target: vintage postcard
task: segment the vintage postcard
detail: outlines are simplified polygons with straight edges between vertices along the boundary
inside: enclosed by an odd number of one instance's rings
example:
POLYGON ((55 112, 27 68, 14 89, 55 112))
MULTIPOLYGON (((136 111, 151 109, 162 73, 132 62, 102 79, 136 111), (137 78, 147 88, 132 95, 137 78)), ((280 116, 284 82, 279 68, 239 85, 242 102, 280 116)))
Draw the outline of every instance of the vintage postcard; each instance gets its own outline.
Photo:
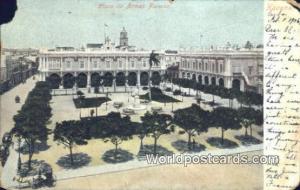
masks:
POLYGON ((1 26, 0 115, 0 187, 7 189, 111 190, 291 190, 299 185, 300 161, 300 127, 299 101, 300 85, 300 14, 298 1, 229 0, 19 0, 1 0, 0 7, 1 26))

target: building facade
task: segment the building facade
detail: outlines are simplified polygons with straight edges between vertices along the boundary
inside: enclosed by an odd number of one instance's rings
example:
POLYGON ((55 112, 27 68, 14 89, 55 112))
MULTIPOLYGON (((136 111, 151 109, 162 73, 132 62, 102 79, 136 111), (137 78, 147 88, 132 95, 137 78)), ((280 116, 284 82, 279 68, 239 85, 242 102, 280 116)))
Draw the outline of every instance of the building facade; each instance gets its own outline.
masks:
POLYGON ((246 50, 225 50, 227 51, 219 50, 213 50, 205 52, 181 52, 181 61, 179 67, 179 77, 184 78, 192 79, 206 85, 216 85, 223 86, 227 88, 236 88, 242 91, 254 91, 263 94, 263 49, 254 49, 250 50, 248 49, 246 50))
POLYGON ((37 70, 36 57, 32 56, 27 56, 27 54, 23 55, 17 54, 18 55, 10 54, 12 53, 8 54, 3 53, 1 56, 0 85, 0 94, 5 92, 17 85, 21 83, 26 81, 27 77, 28 78, 37 72, 37 70))
POLYGON ((141 50, 137 50, 128 44, 128 36, 124 27, 120 34, 120 43, 117 47, 107 36, 105 39, 105 43, 97 46, 94 45, 79 49, 72 48, 64 49, 59 48, 52 50, 44 50, 39 52, 39 68, 41 79, 45 80, 49 78, 60 82, 58 88, 72 88, 77 84, 74 82, 68 86, 66 81, 72 78, 81 78, 84 82, 78 87, 87 88, 95 86, 95 81, 105 78, 109 78, 113 80, 113 84, 141 86, 148 85, 149 78, 156 76, 161 79, 168 67, 173 67, 173 76, 195 80, 205 85, 219 85, 228 88, 237 88, 243 91, 248 90, 255 91, 262 94, 263 80, 263 49, 232 50, 228 49, 224 50, 194 51, 177 51, 171 50, 161 51, 157 51, 160 63, 154 66, 149 71, 149 58, 151 51, 141 50), (123 79, 123 83, 117 82, 123 79))
POLYGON ((85 81, 86 85, 82 86, 82 88, 88 87, 92 87, 92 81, 96 80, 96 78, 105 77, 115 80, 119 78, 125 78, 130 77, 135 81, 134 84, 139 86, 146 85, 145 81, 148 81, 149 76, 157 75, 162 76, 166 68, 161 64, 152 67, 150 74, 149 73, 149 58, 150 52, 143 52, 135 51, 137 52, 109 51, 87 51, 57 52, 41 52, 39 58, 39 69, 42 80, 46 80, 46 78, 51 77, 59 78, 62 82, 60 88, 66 88, 64 81, 68 80, 68 77, 77 77, 81 76, 85 81))

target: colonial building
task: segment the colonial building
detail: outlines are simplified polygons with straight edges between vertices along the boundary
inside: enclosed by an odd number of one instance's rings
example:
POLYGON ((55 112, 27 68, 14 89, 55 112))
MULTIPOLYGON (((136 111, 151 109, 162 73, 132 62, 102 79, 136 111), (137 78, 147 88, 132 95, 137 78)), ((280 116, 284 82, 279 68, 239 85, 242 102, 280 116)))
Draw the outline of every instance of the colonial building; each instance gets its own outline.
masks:
POLYGON ((160 63, 153 66, 149 73, 149 58, 151 51, 139 50, 128 44, 128 36, 124 27, 120 34, 119 46, 117 46, 106 36, 104 44, 90 44, 85 48, 78 49, 72 48, 57 48, 53 50, 46 50, 40 51, 39 58, 39 69, 42 80, 50 79, 57 82, 57 88, 73 88, 76 84, 80 88, 92 87, 97 85, 101 79, 106 80, 110 79, 112 84, 121 85, 141 86, 147 85, 150 77, 157 78, 161 78, 166 71, 168 67, 172 66, 177 68, 174 72, 179 71, 175 76, 192 79, 207 85, 218 85, 230 88, 235 87, 243 91, 248 90, 256 91, 262 94, 263 60, 263 53, 262 49, 232 50, 214 50, 194 52, 168 50, 164 51, 156 51, 159 56, 160 63), (80 78, 82 82, 78 85, 74 80, 80 78), (74 79, 71 83, 70 84, 70 79, 74 79))
POLYGON ((179 65, 179 77, 193 79, 203 84, 208 85, 218 85, 223 86, 227 88, 237 88, 243 91, 248 90, 255 91, 261 94, 263 93, 263 53, 262 49, 245 49, 243 50, 212 50, 204 52, 181 52, 181 61, 179 65))
POLYGON ((29 56, 26 52, 24 55, 20 55, 19 52, 16 56, 12 53, 8 54, 9 53, 4 53, 1 55, 1 59, 0 80, 0 94, 1 94, 6 91, 24 81, 31 76, 36 73, 37 69, 36 61, 35 58, 37 57, 29 56))

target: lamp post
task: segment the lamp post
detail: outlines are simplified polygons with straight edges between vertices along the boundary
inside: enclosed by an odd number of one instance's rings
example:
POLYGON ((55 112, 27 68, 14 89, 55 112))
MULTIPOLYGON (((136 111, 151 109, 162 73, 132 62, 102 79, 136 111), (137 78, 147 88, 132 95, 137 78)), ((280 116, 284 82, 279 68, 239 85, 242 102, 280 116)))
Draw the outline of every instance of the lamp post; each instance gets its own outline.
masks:
POLYGON ((19 173, 21 169, 21 157, 20 153, 21 139, 22 138, 18 137, 18 169, 17 167, 18 171, 19 173))
POLYGON ((108 88, 107 86, 106 99, 106 110, 107 112, 108 102, 107 104, 108 94, 108 88))
MULTIPOLYGON (((21 138, 19 135, 18 140, 18 167, 17 165, 18 173, 21 169, 21 159, 20 150, 21 142, 21 138)), ((15 98, 15 103, 20 103, 20 98, 21 97, 17 96, 15 98)))

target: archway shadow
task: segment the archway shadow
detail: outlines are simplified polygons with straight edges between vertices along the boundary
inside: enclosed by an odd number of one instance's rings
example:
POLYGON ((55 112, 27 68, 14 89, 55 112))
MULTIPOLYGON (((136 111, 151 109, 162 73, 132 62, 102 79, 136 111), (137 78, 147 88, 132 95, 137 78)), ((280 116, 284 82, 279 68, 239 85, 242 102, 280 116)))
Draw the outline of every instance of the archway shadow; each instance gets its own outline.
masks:
POLYGON ((72 166, 70 159, 70 154, 68 154, 59 158, 59 160, 55 163, 57 164, 61 167, 67 169, 76 169, 81 167, 86 166, 91 162, 91 158, 88 154, 82 153, 77 153, 73 154, 73 160, 74 162, 72 166))
MULTIPOLYGON (((144 149, 140 149, 137 156, 139 160, 145 160, 147 154, 148 155, 153 155, 154 153, 154 145, 144 145, 143 148, 144 149)), ((173 152, 161 146, 162 145, 157 145, 156 151, 157 155, 157 156, 161 157, 159 156, 170 156, 174 154, 173 152)))
POLYGON ((105 162, 110 163, 114 163, 112 164, 127 162, 134 159, 133 154, 125 150, 121 149, 117 149, 116 154, 115 153, 115 149, 112 149, 107 151, 103 154, 102 158, 105 162))
POLYGON ((28 161, 21 164, 21 169, 19 170, 19 174, 21 177, 32 176, 38 175, 40 168, 51 168, 51 166, 43 160, 36 160, 36 159, 31 161, 31 170, 28 170, 28 161))
POLYGON ((189 152, 187 153, 199 152, 203 151, 207 148, 205 146, 199 143, 191 143, 191 150, 189 150, 188 146, 188 142, 183 140, 178 140, 176 141, 171 143, 172 146, 177 150, 182 153, 189 152))
POLYGON ((263 137, 264 135, 263 131, 259 131, 258 134, 263 137))
POLYGON ((241 135, 236 135, 235 138, 239 140, 242 144, 242 145, 247 146, 249 146, 255 144, 261 144, 262 142, 262 141, 252 136, 247 135, 249 136, 241 135))
POLYGON ((238 147, 238 144, 237 143, 227 139, 223 139, 223 145, 222 143, 222 139, 219 137, 212 137, 207 139, 207 143, 208 143, 212 146, 219 148, 234 148, 238 147))

